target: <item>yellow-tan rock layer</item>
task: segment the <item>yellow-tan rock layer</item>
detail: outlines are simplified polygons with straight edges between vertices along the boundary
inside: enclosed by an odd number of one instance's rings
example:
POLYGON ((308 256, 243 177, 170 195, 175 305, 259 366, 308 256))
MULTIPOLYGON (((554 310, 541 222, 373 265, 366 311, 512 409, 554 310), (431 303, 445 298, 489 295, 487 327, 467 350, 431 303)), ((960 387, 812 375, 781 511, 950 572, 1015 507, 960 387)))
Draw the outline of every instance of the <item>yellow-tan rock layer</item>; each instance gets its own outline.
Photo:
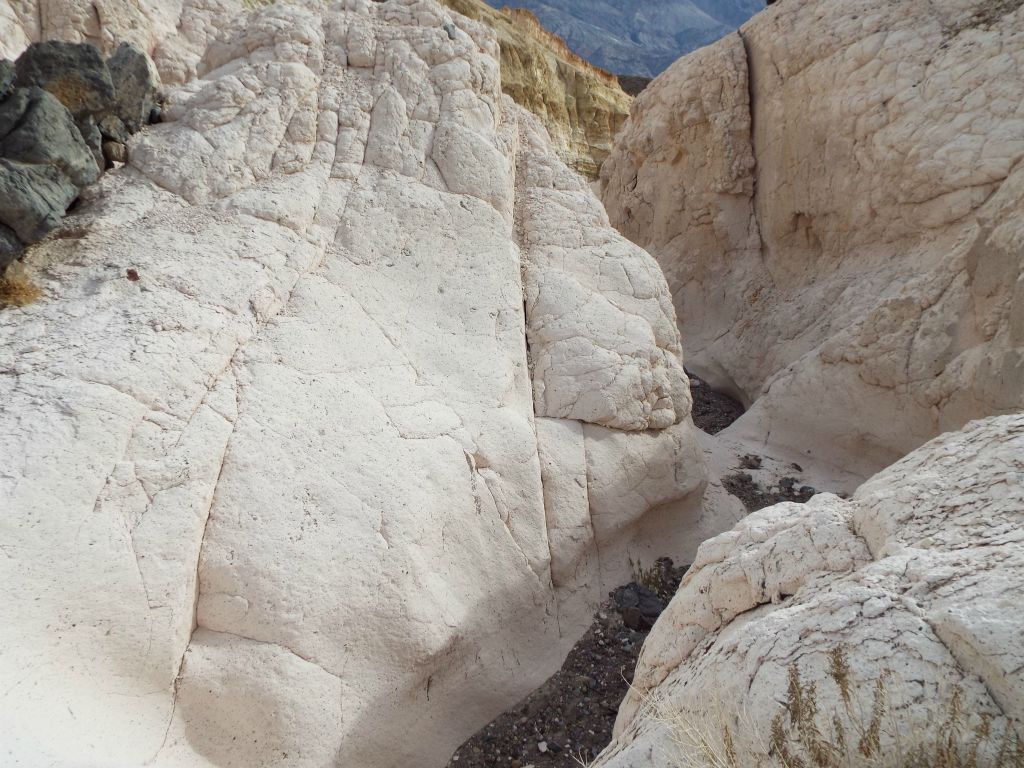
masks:
POLYGON ((614 138, 627 119, 632 99, 622 90, 616 77, 590 64, 572 52, 561 38, 545 29, 529 10, 515 8, 493 9, 481 0, 443 0, 444 4, 463 15, 486 24, 495 30, 499 40, 503 91, 519 104, 539 117, 551 136, 553 147, 566 164, 586 176, 594 178, 611 149, 614 138))

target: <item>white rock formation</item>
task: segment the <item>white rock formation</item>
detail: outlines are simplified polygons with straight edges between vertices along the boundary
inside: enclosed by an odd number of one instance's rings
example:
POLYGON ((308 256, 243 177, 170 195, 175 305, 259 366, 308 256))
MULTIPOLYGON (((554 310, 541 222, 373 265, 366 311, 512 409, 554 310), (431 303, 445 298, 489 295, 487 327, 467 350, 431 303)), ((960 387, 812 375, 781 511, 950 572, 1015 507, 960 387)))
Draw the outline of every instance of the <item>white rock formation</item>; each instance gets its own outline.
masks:
POLYGON ((137 6, 124 0, 125 15, 80 16, 74 3, 3 2, 2 12, 21 20, 23 39, 6 36, 7 52, 40 34, 114 42, 122 36, 148 39, 171 89, 165 120, 134 138, 128 168, 108 174, 58 232, 27 256, 27 270, 45 291, 38 304, 0 312, 0 577, 8 588, 0 607, 0 726, 4 766, 427 766, 441 764, 461 740, 552 672, 582 629, 589 607, 628 572, 627 558, 690 557, 698 541, 733 524, 736 508, 715 497, 702 515, 703 461, 694 435, 671 300, 652 258, 616 234, 584 182, 555 160, 536 121, 501 95, 496 43, 490 32, 425 0, 280 3, 251 11, 217 0, 137 6))
POLYGON ((657 257, 669 280, 692 370, 754 406, 730 434, 818 455, 866 477, 934 436, 975 418, 1024 408, 1024 227, 1020 213, 1024 204, 1024 7, 1007 0, 823 0, 778 3, 720 42, 679 61, 643 93, 602 172, 602 195, 614 225, 657 257))
POLYGON ((1024 581, 1024 414, 972 422, 964 430, 939 437, 865 483, 850 501, 822 494, 806 505, 782 504, 754 513, 731 531, 704 543, 680 590, 645 643, 633 689, 620 711, 615 740, 594 765, 603 768, 635 768, 668 765, 693 743, 692 727, 714 742, 728 724, 740 755, 750 758, 767 747, 770 723, 786 698, 788 667, 795 663, 805 681, 817 683, 820 712, 843 711, 835 685, 828 678, 830 649, 845 648, 853 678, 869 681, 860 704, 870 709, 873 681, 886 670, 892 710, 906 737, 943 723, 955 688, 962 690, 965 712, 992 715, 994 733, 1008 723, 1024 737, 1024 616, 1019 599, 1024 581))

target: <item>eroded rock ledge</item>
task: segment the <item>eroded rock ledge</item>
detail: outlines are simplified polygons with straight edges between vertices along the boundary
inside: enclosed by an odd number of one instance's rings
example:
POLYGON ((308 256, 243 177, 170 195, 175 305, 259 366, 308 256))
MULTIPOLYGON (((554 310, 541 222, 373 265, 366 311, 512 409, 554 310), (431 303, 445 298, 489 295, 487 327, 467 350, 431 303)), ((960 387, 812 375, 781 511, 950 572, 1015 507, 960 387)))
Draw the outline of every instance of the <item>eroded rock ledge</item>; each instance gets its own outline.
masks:
POLYGON ((1024 204, 1024 147, 1019 140, 1024 105, 1024 8, 1014 0, 951 0, 941 3, 824 0, 773 5, 728 38, 680 60, 643 93, 602 172, 602 196, 614 225, 657 257, 670 284, 692 371, 754 406, 730 433, 814 454, 867 477, 942 431, 958 428, 971 419, 1024 408, 1024 348, 1021 208, 1024 204))

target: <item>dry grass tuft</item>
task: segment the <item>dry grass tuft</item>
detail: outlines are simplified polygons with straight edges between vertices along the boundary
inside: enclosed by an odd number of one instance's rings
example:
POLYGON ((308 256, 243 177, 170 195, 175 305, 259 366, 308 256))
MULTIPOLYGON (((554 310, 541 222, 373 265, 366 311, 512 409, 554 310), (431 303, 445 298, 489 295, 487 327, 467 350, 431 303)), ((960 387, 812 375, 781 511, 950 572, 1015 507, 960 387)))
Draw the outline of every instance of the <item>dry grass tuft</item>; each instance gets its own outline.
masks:
POLYGON ((1005 720, 994 721, 991 715, 965 712, 962 691, 956 688, 936 708, 937 715, 927 727, 900 722, 901 709, 892 702, 899 692, 891 690, 891 673, 886 670, 870 680, 855 680, 844 649, 835 647, 829 654, 828 682, 835 687, 836 697, 822 698, 817 683, 803 680, 795 664, 789 668, 783 706, 772 720, 768 738, 761 737, 751 717, 729 717, 722 713, 707 712, 695 719, 692 714, 673 711, 649 700, 643 702, 647 714, 667 728, 677 749, 672 768, 1024 768, 1024 741, 1005 720))
POLYGON ((0 277, 0 307, 23 307, 36 301, 41 295, 41 290, 24 274, 13 274, 9 272, 5 275, 0 277))

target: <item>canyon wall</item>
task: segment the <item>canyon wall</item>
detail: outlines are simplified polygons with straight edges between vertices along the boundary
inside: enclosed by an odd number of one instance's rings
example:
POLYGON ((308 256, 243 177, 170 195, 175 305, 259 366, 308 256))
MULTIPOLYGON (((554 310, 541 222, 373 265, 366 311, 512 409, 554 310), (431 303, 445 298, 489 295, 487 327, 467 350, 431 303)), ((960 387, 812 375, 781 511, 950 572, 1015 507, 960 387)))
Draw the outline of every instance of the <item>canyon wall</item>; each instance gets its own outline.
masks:
POLYGON ((530 11, 517 8, 493 9, 481 0, 443 0, 444 4, 468 17, 485 23, 496 32, 501 52, 502 87, 505 93, 538 117, 547 129, 556 152, 568 165, 589 178, 595 178, 629 112, 631 98, 622 91, 616 78, 585 61, 569 50, 563 40, 545 29, 530 11))
POLYGON ((585 182, 558 160, 540 123, 503 93, 495 33, 428 0, 291 2, 250 9, 222 0, 97 5, 3 1, 5 54, 43 34, 110 46, 128 37, 153 55, 169 88, 162 121, 130 140, 128 163, 88 189, 66 221, 25 256, 24 273, 43 290, 37 303, 0 310, 0 571, 8 593, 0 605, 0 722, 5 766, 440 766, 463 738, 546 679, 587 624, 592 605, 629 574, 629 560, 689 559, 700 541, 734 524, 735 505, 701 502, 707 473, 695 435, 674 310, 664 279, 651 257, 616 233, 585 182))
POLYGON ((867 477, 942 431, 958 428, 971 419, 1024 407, 1024 230, 1019 213, 1024 205, 1024 10, 1018 0, 944 0, 930 3, 823 0, 774 4, 734 34, 677 62, 639 97, 602 174, 602 196, 614 225, 657 258, 669 280, 692 370, 753 406, 730 434, 830 460, 867 477))
MULTIPOLYGON (((516 0, 514 4, 532 11, 547 28, 564 38, 573 50, 595 64, 618 74, 654 77, 662 72, 681 56, 710 43, 733 31, 765 6, 765 0, 591 0, 516 0)), ((507 5, 503 0, 488 0, 495 8, 507 5)))
MULTIPOLYGON (((560 158, 572 168, 593 179, 629 113, 631 98, 622 91, 615 77, 595 67, 572 53, 560 38, 543 28, 533 15, 523 10, 496 11, 481 0, 442 0, 445 5, 492 28, 498 37, 503 91, 541 119, 560 158)), ((134 0, 5 0, 0 5, 0 57, 14 58, 30 41, 53 39, 92 43, 108 54, 122 41, 132 42, 151 54, 165 82, 179 84, 193 78, 207 42, 218 35, 218 20, 247 7, 241 0, 176 0, 156 3, 134 0)), ((257 2, 248 5, 258 7, 267 3, 257 2)))
POLYGON ((866 482, 849 501, 824 493, 805 505, 781 504, 752 514, 733 530, 705 543, 680 589, 646 641, 631 691, 619 712, 615 740, 594 764, 594 768, 651 768, 668 765, 778 765, 783 748, 806 760, 814 727, 827 755, 838 749, 840 759, 824 764, 937 765, 941 757, 935 747, 951 739, 964 757, 975 740, 978 766, 1007 766, 1018 760, 1024 732, 1024 616, 1018 601, 1024 582, 1024 486, 1020 474, 1024 445, 1024 415, 983 419, 932 441, 866 482), (861 752, 874 710, 881 711, 873 755, 861 752), (806 703, 802 744, 789 717, 799 712, 801 695, 806 703), (708 762, 708 749, 727 755, 727 742, 735 762, 708 762), (916 763, 909 757, 921 745, 926 758, 916 763), (988 729, 984 738, 975 738, 979 726, 988 729))

